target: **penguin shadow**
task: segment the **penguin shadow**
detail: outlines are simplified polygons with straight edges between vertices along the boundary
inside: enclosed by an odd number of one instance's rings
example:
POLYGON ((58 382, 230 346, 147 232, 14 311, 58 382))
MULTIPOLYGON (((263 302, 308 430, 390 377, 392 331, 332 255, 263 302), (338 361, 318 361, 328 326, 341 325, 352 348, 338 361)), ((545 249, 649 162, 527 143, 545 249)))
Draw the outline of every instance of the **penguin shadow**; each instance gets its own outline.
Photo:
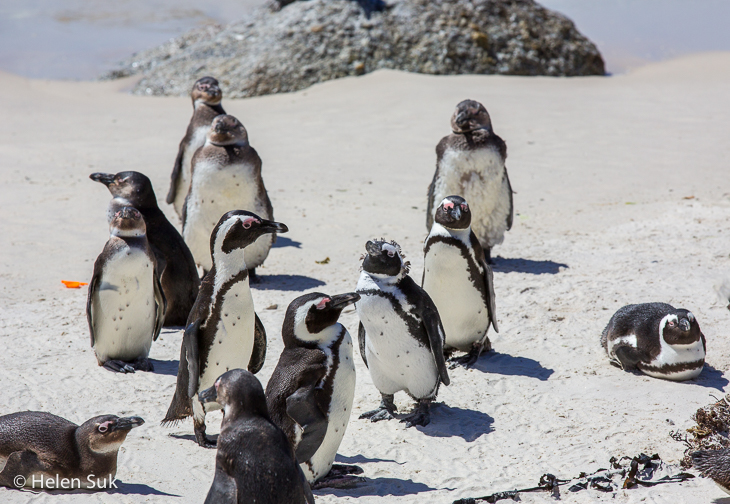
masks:
MULTIPOLYGON (((724 373, 710 365, 706 363, 705 364, 701 373, 696 379, 683 382, 709 388, 713 388, 723 392, 725 387, 730 383, 728 379, 724 377, 724 373)), ((726 504, 730 504, 730 500, 728 500, 726 504)))
POLYGON ((179 360, 165 360, 149 359, 153 366, 153 370, 152 373, 156 374, 172 376, 177 376, 179 365, 179 360))
POLYGON ((310 289, 326 285, 326 283, 317 279, 301 275, 286 275, 277 274, 273 275, 258 275, 259 282, 251 284, 251 288, 258 290, 300 291, 304 291, 310 289))
MULTIPOLYGON (((168 436, 176 439, 192 441, 192 442, 197 444, 196 437, 192 434, 176 434, 172 433, 168 436)), ((217 439, 218 441, 219 434, 211 434, 207 433, 206 436, 217 444, 217 439)), ((216 451, 213 448, 212 451, 216 451)))
POLYGON ((175 497, 183 497, 180 495, 168 493, 156 489, 145 484, 137 483, 125 483, 117 479, 115 482, 118 488, 114 493, 126 495, 155 495, 175 497))
POLYGON ((494 421, 492 417, 485 413, 479 411, 466 409, 447 405, 442 403, 433 403, 431 409, 431 420, 429 424, 425 426, 416 426, 416 429, 428 436, 433 437, 460 437, 467 442, 472 442, 480 437, 493 431, 492 425, 494 421))
POLYGON ((277 236, 276 240, 272 247, 273 248, 281 248, 288 247, 301 248, 301 242, 285 237, 277 236))
POLYGON ((493 373, 510 376, 519 375, 546 381, 555 371, 544 367, 537 361, 529 358, 510 355, 492 351, 482 356, 471 368, 484 372, 493 373))
POLYGON ((398 478, 386 477, 369 478, 365 477, 365 481, 352 488, 346 489, 324 488, 313 490, 314 495, 332 495, 338 497, 388 496, 403 496, 419 494, 419 493, 439 490, 423 483, 410 480, 403 480, 398 478))
POLYGON ((364 456, 360 454, 350 457, 339 454, 336 454, 335 461, 341 464, 351 464, 355 465, 357 464, 368 463, 387 462, 401 465, 405 464, 392 459, 369 458, 364 456))
POLYGON ((515 272, 519 273, 538 274, 556 274, 560 272, 560 268, 570 268, 567 264, 555 262, 547 260, 543 261, 537 261, 529 259, 515 258, 505 258, 497 256, 491 259, 493 260, 492 268, 494 272, 507 273, 515 272))
POLYGON ((721 498, 717 498, 713 500, 711 504, 730 504, 730 497, 725 497, 721 498))

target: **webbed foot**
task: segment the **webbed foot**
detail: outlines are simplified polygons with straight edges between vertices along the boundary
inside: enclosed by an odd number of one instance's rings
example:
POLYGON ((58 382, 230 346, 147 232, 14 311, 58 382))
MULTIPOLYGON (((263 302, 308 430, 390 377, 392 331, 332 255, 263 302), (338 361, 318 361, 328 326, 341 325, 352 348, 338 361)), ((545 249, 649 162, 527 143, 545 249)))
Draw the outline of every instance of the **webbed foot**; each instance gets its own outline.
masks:
POLYGON ((482 354, 492 351, 492 346, 488 336, 484 342, 474 342, 470 351, 465 355, 450 359, 451 364, 448 368, 453 369, 460 365, 466 367, 467 369, 473 366, 478 360, 482 354))
POLYGON ((354 476, 365 472, 359 466, 351 465, 334 464, 328 474, 314 483, 311 489, 330 488, 338 488, 340 489, 351 488, 365 481, 363 477, 354 476))
POLYGON ((403 423, 405 423, 407 428, 419 425, 420 426, 427 426, 430 422, 430 409, 431 399, 420 399, 418 405, 411 414, 400 420, 403 423))
POLYGON ((377 409, 363 413, 358 417, 361 419, 369 419, 373 422, 384 420, 391 420, 395 418, 392 414, 396 411, 396 407, 393 401, 394 396, 392 395, 381 394, 382 398, 380 406, 377 409))
POLYGON ((124 373, 135 373, 135 368, 132 363, 125 362, 120 360, 107 360, 103 365, 104 368, 113 372, 124 373))

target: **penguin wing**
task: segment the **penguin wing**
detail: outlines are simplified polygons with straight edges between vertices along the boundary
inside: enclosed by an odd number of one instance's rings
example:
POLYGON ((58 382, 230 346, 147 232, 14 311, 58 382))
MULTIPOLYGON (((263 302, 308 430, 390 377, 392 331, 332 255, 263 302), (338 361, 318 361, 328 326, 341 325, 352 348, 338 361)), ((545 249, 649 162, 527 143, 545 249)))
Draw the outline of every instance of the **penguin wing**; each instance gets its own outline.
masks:
POLYGON ((437 144, 436 151, 437 158, 436 167, 432 181, 429 186, 428 192, 427 211, 427 230, 430 232, 433 222, 434 203, 434 197, 435 185, 440 173, 440 164, 444 153, 447 147, 448 136, 446 136, 437 144))
POLYGON ((489 311, 489 319, 496 333, 500 332, 499 331, 497 323, 496 308, 496 298, 494 290, 494 286, 493 271, 490 265, 482 258, 482 264, 484 271, 485 292, 484 293, 486 298, 485 301, 489 311))
POLYGON ((503 181, 506 182, 509 196, 509 213, 507 217, 507 230, 510 230, 513 224, 514 211, 513 202, 513 192, 510 181, 508 175, 506 165, 504 168, 504 176, 503 181))
POLYGON ((359 348, 361 356, 367 368, 368 366, 366 356, 365 347, 366 331, 361 321, 358 328, 358 336, 359 348))
POLYGON ((171 176, 170 188, 166 197, 166 203, 172 204, 176 198, 177 184, 182 171, 182 162, 184 155, 185 147, 187 143, 189 134, 185 134, 187 135, 181 140, 171 176))
POLYGON ((252 354, 248 366, 248 371, 255 374, 261 369, 265 361, 267 342, 265 328, 257 314, 255 314, 254 342, 252 354))
POLYGON ((34 474, 42 473, 46 471, 53 470, 47 463, 43 463, 39 458, 36 452, 29 450, 12 452, 8 457, 2 471, 0 471, 0 486, 4 486, 10 488, 18 488, 17 482, 19 476, 24 476, 26 481, 34 474))
POLYGON ((157 340, 164 323, 167 307, 167 303, 158 274, 157 268, 155 268, 153 273, 154 289, 154 295, 156 306, 156 317, 154 330, 153 341, 157 340))
POLYGON ((214 480, 209 491, 204 504, 238 504, 238 492, 236 480, 219 468, 216 468, 214 480))
POLYGON ((188 388, 187 393, 189 398, 193 398, 197 392, 199 379, 199 345, 200 327, 203 320, 197 319, 187 327, 184 334, 182 343, 183 349, 187 363, 186 367, 188 376, 188 388))
MULTIPOLYGON (((299 388, 291 395, 286 398, 286 412, 302 429, 301 437, 295 448, 296 458, 299 463, 304 463, 312 458, 324 440, 328 425, 327 418, 318 405, 316 395, 316 385, 323 376, 323 372, 318 376, 314 373, 307 373, 306 382, 300 384, 299 388)), ((318 368, 325 372, 324 365, 318 368)))
POLYGON ((97 259, 94 266, 93 276, 89 283, 87 297, 87 305, 86 309, 87 313, 87 321, 89 326, 91 347, 93 348, 95 341, 95 335, 94 331, 92 307, 93 303, 93 297, 96 293, 98 289, 98 285, 101 275, 101 267, 99 263, 99 258, 97 259))

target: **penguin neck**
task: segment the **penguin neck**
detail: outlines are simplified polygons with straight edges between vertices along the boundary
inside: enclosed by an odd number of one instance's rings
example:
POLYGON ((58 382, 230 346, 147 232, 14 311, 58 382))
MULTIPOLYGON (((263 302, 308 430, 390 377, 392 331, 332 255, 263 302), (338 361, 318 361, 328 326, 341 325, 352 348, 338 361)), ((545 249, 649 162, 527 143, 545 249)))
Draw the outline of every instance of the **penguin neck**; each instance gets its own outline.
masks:
POLYGON ((237 277, 240 277, 242 273, 246 273, 243 279, 248 285, 248 280, 247 267, 244 258, 244 249, 235 249, 228 253, 224 253, 218 246, 212 255, 213 266, 209 274, 213 275, 216 293, 226 283, 237 277))
POLYGON ((327 348, 331 347, 333 343, 339 339, 343 331, 343 327, 340 323, 336 323, 315 334, 310 333, 307 329, 305 320, 295 327, 293 332, 284 344, 292 348, 296 346, 310 348, 327 348))
POLYGON ((216 104, 210 104, 205 102, 201 100, 195 100, 194 103, 194 114, 202 114, 210 116, 213 118, 219 115, 225 114, 224 110, 220 103, 216 104))
POLYGON ((396 275, 388 275, 376 273, 366 272, 373 280, 376 283, 382 286, 395 286, 408 275, 404 268, 396 275))
POLYGON ((79 456, 80 468, 83 473, 92 474, 98 478, 102 478, 107 475, 115 475, 117 468, 117 461, 118 449, 121 444, 108 446, 109 450, 100 452, 92 450, 87 439, 79 437, 78 432, 75 437, 76 445, 79 456))
POLYGON ((448 228, 437 222, 434 222, 429 237, 434 236, 451 237, 457 239, 467 245, 470 244, 471 227, 467 227, 462 229, 452 228, 448 228))

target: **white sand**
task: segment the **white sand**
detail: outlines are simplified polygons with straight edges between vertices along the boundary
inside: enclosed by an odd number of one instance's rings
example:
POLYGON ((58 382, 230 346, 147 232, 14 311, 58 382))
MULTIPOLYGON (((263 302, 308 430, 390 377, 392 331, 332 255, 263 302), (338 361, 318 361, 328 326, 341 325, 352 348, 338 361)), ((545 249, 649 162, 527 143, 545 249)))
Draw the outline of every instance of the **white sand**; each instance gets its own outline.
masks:
MULTIPOLYGON (((395 421, 372 424, 356 416, 376 406, 380 398, 359 356, 354 415, 340 449, 340 461, 360 464, 368 482, 350 491, 317 492, 317 502, 443 502, 536 484, 543 472, 565 477, 607 466, 610 456, 659 453, 665 461, 677 463, 684 447, 668 437, 670 430, 689 428, 693 411, 722 394, 730 361, 729 314, 712 289, 730 272, 730 141, 730 53, 715 53, 655 64, 626 75, 607 78, 529 78, 494 76, 433 77, 388 71, 322 84, 304 92, 223 103, 246 127, 264 162, 264 175, 277 219, 291 228, 280 244, 302 244, 275 248, 260 273, 269 277, 253 296, 269 337, 268 361, 258 376, 265 385, 281 351, 280 329, 286 305, 305 288, 333 294, 354 290, 366 239, 382 236, 399 241, 420 280, 427 190, 435 165, 434 146, 448 130, 454 104, 465 98, 479 99, 489 109, 496 132, 506 140, 517 215, 503 246, 496 248, 495 278, 500 335, 490 335, 497 353, 481 359, 476 369, 451 371, 452 386, 443 387, 429 427, 409 430, 395 421), (609 365, 598 340, 612 313, 624 304, 662 300, 694 311, 708 340, 708 367, 696 382, 676 383, 625 373, 609 365)), ((164 199, 175 154, 192 110, 188 98, 135 98, 122 92, 127 82, 88 83, 32 81, 0 73, 4 96, 0 103, 0 362, 1 414, 27 409, 49 411, 79 423, 96 414, 141 415, 148 423, 131 432, 119 455, 119 492, 112 494, 32 495, 0 488, 1 502, 203 502, 212 480, 215 452, 195 445, 190 420, 174 428, 159 427, 175 387, 180 332, 165 330, 151 349, 157 372, 118 376, 98 367, 89 344, 85 313, 86 288, 67 291, 59 280, 89 280, 94 262, 108 237, 104 211, 110 196, 104 187, 87 179, 90 172, 136 170, 151 177, 160 201, 164 199)), ((563 495, 563 502, 730 502, 710 481, 699 478, 692 482, 600 494, 593 490, 563 495)), ((358 319, 351 308, 340 319, 355 336, 358 319)), ((553 502, 546 494, 523 494, 523 502, 553 502)), ((209 433, 217 432, 221 414, 209 415, 209 433)), ((410 409, 411 402, 402 394, 396 401, 402 412, 410 409)), ((172 221, 171 207, 161 204, 172 221)))

